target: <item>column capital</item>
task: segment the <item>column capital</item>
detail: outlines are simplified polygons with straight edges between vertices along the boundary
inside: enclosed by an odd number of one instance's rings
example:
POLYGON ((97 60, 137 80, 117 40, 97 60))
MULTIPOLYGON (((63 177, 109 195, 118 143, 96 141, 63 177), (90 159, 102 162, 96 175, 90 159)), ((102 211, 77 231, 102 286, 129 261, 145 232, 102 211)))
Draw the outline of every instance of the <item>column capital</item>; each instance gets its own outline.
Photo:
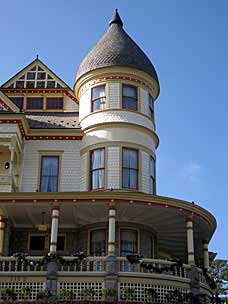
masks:
POLYGON ((109 204, 108 209, 111 210, 116 210, 116 204, 112 202, 112 203, 109 204))
POLYGON ((193 216, 191 215, 186 216, 186 220, 185 218, 186 223, 189 222, 193 222, 193 216))
POLYGON ((60 206, 56 205, 55 204, 52 208, 52 211, 55 210, 59 211, 60 210, 60 206))

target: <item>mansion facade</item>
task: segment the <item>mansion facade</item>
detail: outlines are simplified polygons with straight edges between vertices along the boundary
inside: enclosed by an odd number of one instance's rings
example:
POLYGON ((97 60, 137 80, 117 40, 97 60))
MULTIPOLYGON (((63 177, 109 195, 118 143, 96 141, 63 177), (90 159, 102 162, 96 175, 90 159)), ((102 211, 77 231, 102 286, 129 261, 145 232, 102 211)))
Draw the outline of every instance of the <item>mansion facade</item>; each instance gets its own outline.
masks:
MULTIPOLYGON (((91 300, 103 300, 104 290, 112 300, 127 300, 127 291, 134 293, 133 302, 150 301, 150 295, 147 290, 153 291, 153 295, 161 303, 166 303, 168 296, 177 293, 184 295, 191 294, 204 297, 204 303, 210 303, 211 291, 202 269, 207 270, 209 266, 208 245, 216 227, 216 221, 212 214, 194 203, 157 195, 156 188, 156 149, 160 143, 156 131, 154 103, 158 97, 160 88, 157 74, 150 60, 124 30, 122 21, 117 10, 109 23, 109 29, 83 60, 77 72, 73 90, 41 61, 38 57, 0 87, 0 275, 0 291, 10 287, 17 292, 18 299, 22 299, 21 289, 25 287, 31 288, 30 299, 35 300, 38 294, 47 289, 56 297, 61 289, 73 291, 75 300, 82 300, 82 290, 94 289, 91 300)), ((186 298, 182 303, 188 303, 186 298)))

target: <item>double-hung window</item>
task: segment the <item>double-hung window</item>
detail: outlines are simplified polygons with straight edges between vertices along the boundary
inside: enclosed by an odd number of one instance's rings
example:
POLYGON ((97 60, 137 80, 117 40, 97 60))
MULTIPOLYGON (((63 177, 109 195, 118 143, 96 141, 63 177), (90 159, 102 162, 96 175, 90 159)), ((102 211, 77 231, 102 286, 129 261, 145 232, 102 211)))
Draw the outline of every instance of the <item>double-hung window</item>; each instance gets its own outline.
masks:
POLYGON ((134 149, 124 148, 123 147, 122 162, 122 184, 123 188, 136 189, 138 188, 138 151, 134 149))
POLYGON ((91 231, 90 236, 90 255, 93 256, 105 256, 105 248, 106 234, 105 229, 97 229, 99 230, 95 230, 91 231))
POLYGON ((124 256, 136 254, 137 252, 137 231, 132 229, 121 229, 120 232, 120 256, 124 256))
POLYGON ((149 95, 149 114, 151 119, 153 119, 154 115, 154 104, 153 99, 151 95, 149 95))
POLYGON ((105 164, 104 160, 105 156, 105 152, 104 148, 100 148, 100 149, 93 150, 91 153, 91 163, 90 167, 91 175, 91 188, 92 190, 105 188, 104 187, 104 180, 105 164))
POLYGON ((28 97, 27 100, 27 109, 30 110, 38 110, 43 109, 43 97, 28 97))
POLYGON ((57 192, 58 190, 58 183, 59 163, 59 156, 41 156, 41 165, 40 184, 40 191, 43 192, 57 192))
POLYGON ((92 112, 105 108, 106 99, 105 92, 105 85, 100 85, 102 86, 99 86, 92 88, 91 97, 92 108, 92 112))
POLYGON ((132 86, 127 85, 123 85, 122 90, 122 102, 123 108, 128 109, 135 110, 136 112, 137 108, 137 88, 132 86))
POLYGON ((151 155, 150 160, 150 192, 151 194, 155 194, 155 161, 153 157, 151 155))

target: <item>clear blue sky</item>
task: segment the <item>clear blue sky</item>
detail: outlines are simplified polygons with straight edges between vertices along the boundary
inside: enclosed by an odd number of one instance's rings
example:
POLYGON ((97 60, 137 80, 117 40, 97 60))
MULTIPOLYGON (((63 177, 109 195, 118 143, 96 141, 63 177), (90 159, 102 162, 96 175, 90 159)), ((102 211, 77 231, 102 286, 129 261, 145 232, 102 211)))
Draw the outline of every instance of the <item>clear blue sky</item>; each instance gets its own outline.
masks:
POLYGON ((228 163, 228 122, 227 118, 228 108, 227 88, 228 84, 228 1, 196 0, 177 0, 107 1, 48 0, 32 1, 8 1, 0 0, 1 9, 0 28, 0 83, 4 82, 35 58, 36 55, 72 87, 76 71, 82 59, 107 29, 108 23, 116 7, 118 7, 125 29, 147 54, 155 65, 160 81, 161 93, 156 103, 156 114, 157 132, 160 138, 160 145, 157 151, 157 180, 158 194, 194 201, 206 208, 217 217, 218 227, 210 246, 210 250, 218 252, 219 258, 228 258, 228 245, 227 238, 228 228, 227 203, 228 163))

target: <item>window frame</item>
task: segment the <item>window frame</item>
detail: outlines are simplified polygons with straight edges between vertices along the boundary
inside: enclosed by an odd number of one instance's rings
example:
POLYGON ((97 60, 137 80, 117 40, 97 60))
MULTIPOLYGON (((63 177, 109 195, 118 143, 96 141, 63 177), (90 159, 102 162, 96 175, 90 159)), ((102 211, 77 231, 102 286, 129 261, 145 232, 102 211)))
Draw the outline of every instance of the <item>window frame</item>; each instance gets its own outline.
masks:
POLYGON ((105 180, 106 182, 105 176, 106 168, 105 164, 106 160, 105 151, 106 151, 105 147, 100 147, 102 148, 97 148, 90 151, 89 155, 90 159, 90 186, 89 184, 90 191, 96 191, 96 190, 98 191, 104 189, 105 189, 105 180), (104 163, 103 167, 95 169, 92 169, 92 153, 93 155, 94 151, 97 151, 98 150, 103 150, 104 152, 104 163), (103 170, 104 178, 104 183, 103 187, 99 188, 97 188, 93 189, 92 186, 92 175, 94 171, 100 171, 98 170, 103 170))
POLYGON ((44 106, 45 100, 44 96, 35 96, 33 97, 29 96, 27 97, 26 98, 26 110, 29 111, 40 111, 44 109, 44 106), (37 108, 30 108, 28 107, 28 103, 29 99, 34 99, 32 100, 37 99, 42 99, 43 103, 42 102, 42 106, 41 108, 35 107, 37 108))
POLYGON ((42 165, 42 157, 58 157, 58 169, 57 186, 57 192, 59 191, 61 175, 61 171, 62 155, 64 151, 56 151, 52 150, 54 151, 38 151, 39 153, 39 164, 38 173, 37 188, 37 192, 41 192, 41 183, 42 165))
POLYGON ((155 159, 151 154, 150 159, 150 167, 149 165, 150 171, 150 194, 155 195, 156 193, 156 163, 155 159), (152 159, 154 162, 154 178, 151 174, 151 163, 152 159), (153 184, 153 190, 154 190, 152 194, 151 184, 152 186, 153 184))
POLYGON ((64 97, 62 96, 57 96, 53 97, 52 95, 52 97, 46 96, 45 101, 45 109, 48 111, 62 111, 64 108, 64 97), (48 100, 49 100, 52 99, 62 99, 62 107, 60 108, 48 108, 48 100))
POLYGON ((138 111, 138 87, 130 84, 124 83, 122 85, 122 108, 127 110, 134 111, 138 111), (124 97, 131 98, 129 99, 135 100, 136 108, 137 109, 133 109, 125 107, 124 106, 124 97), (136 97, 135 98, 127 96, 124 95, 124 87, 127 87, 134 88, 136 93, 136 97))
POLYGON ((154 102, 153 98, 151 94, 149 94, 149 101, 148 99, 149 107, 149 117, 152 118, 150 119, 154 121, 154 102), (152 99, 152 107, 150 104, 150 99, 152 99))
POLYGON ((106 109, 107 105, 106 103, 107 99, 106 92, 106 84, 100 84, 91 88, 91 99, 90 97, 91 103, 91 110, 90 108, 91 113, 106 109), (99 87, 104 87, 104 93, 105 93, 104 97, 101 97, 93 99, 93 89, 95 89, 99 87), (101 99, 104 98, 105 100, 104 104, 104 108, 100 108, 96 110, 94 110, 94 102, 100 99, 101 99))
POLYGON ((47 251, 47 245, 48 243, 47 236, 44 232, 43 234, 41 233, 29 233, 28 236, 27 244, 27 248, 28 252, 45 252, 46 249, 47 251), (37 250, 33 249, 30 249, 31 241, 31 237, 43 237, 44 239, 44 249, 37 250))
POLYGON ((122 165, 121 163, 122 171, 122 189, 137 190, 139 189, 139 150, 135 148, 127 147, 123 146, 125 147, 122 147, 122 165), (137 169, 125 167, 123 166, 124 156, 124 150, 131 150, 136 152, 137 154, 137 169), (124 180, 124 169, 133 170, 137 172, 136 188, 132 188, 126 187, 123 186, 124 180))
POLYGON ((104 231, 104 237, 105 235, 104 244, 104 256, 108 255, 107 254, 107 248, 108 250, 107 243, 108 238, 107 231, 107 227, 98 227, 100 228, 90 229, 88 231, 88 240, 87 253, 89 256, 93 256, 91 251, 92 245, 91 247, 92 243, 92 233, 96 231, 100 231, 100 230, 104 231))
POLYGON ((130 227, 119 227, 119 255, 121 258, 121 242, 122 238, 121 237, 121 233, 123 230, 128 231, 134 231, 136 234, 136 253, 133 254, 140 254, 140 233, 139 229, 130 227))

